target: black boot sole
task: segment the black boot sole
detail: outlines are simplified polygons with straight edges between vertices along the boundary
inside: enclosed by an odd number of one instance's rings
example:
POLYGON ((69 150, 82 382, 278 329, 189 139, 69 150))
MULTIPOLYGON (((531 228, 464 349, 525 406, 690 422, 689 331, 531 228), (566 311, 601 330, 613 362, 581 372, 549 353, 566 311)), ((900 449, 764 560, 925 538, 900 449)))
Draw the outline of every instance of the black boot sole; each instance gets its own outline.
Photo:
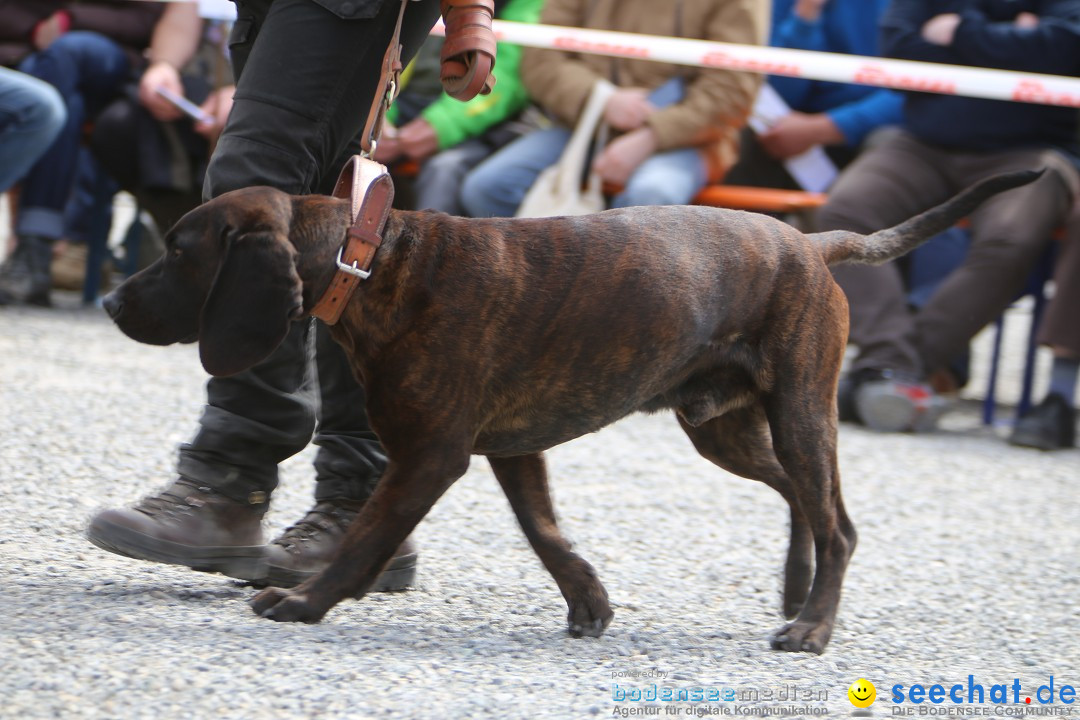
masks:
MULTIPOLYGON (((415 583, 418 554, 412 553, 393 557, 379 576, 369 592, 396 592, 406 590, 415 583)), ((317 574, 315 571, 303 572, 270 564, 264 579, 256 584, 285 588, 296 586, 317 574)))
POLYGON ((189 567, 194 570, 205 572, 214 572, 235 578, 250 581, 261 581, 267 574, 267 561, 264 546, 213 546, 201 547, 184 545, 142 534, 125 527, 106 522, 92 522, 87 529, 86 536, 89 542, 104 550, 127 557, 189 567))

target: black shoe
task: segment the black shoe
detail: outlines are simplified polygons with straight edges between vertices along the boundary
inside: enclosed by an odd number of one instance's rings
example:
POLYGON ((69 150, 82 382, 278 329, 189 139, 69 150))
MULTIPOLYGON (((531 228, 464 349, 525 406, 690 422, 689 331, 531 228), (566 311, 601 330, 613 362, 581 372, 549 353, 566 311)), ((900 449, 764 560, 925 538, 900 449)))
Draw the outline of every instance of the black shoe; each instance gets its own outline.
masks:
MULTIPOLYGON (((318 502, 300 521, 286 529, 279 537, 273 540, 267 548, 268 569, 265 584, 278 587, 292 587, 310 578, 327 566, 341 542, 348 528, 363 506, 363 502, 340 499, 330 499, 318 502)), ((403 590, 414 583, 416 572, 417 556, 410 539, 406 537, 370 590, 378 592, 403 590)))
POLYGON ((51 239, 30 235, 20 237, 13 252, 0 267, 0 305, 30 304, 44 306, 50 306, 52 247, 53 243, 51 239))
POLYGON ((128 557, 190 567, 196 570, 219 573, 250 581, 260 580, 266 574, 266 553, 261 524, 268 505, 266 492, 254 492, 245 503, 233 500, 210 488, 181 477, 158 494, 145 498, 132 508, 111 509, 100 512, 92 518, 86 532, 87 539, 102 549, 128 557))
POLYGON ((1030 409, 1016 424, 1008 441, 1012 445, 1036 448, 1047 451, 1057 449, 1075 447, 1075 433, 1076 411, 1060 394, 1053 393, 1046 396, 1040 404, 1030 409))

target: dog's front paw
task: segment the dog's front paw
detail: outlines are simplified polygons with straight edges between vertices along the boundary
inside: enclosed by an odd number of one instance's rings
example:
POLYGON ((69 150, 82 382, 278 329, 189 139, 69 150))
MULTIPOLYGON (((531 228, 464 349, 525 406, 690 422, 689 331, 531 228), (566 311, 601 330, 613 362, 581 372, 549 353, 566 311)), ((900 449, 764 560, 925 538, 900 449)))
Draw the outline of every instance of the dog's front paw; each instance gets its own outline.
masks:
POLYGON ((797 620, 782 627, 769 639, 772 649, 794 652, 810 652, 816 654, 822 654, 830 638, 832 630, 832 623, 824 621, 817 623, 797 620))
POLYGON ((568 622, 568 631, 572 637, 600 637, 613 618, 613 613, 605 596, 576 601, 569 603, 568 622))
POLYGON ((311 624, 319 622, 327 611, 317 607, 311 603, 307 594, 290 590, 273 587, 269 587, 257 594, 250 602, 252 608, 259 616, 279 622, 302 622, 311 624))

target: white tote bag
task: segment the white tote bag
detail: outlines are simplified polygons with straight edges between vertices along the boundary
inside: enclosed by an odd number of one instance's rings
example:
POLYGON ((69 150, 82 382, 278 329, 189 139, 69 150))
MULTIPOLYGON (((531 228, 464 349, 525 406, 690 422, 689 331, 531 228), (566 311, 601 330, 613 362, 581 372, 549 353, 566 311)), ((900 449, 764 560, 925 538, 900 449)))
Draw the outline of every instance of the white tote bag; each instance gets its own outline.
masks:
POLYGON ((580 187, 585 168, 585 164, 602 118, 606 103, 616 89, 613 84, 600 78, 595 84, 579 120, 559 160, 541 172, 526 194, 516 213, 516 217, 546 217, 564 215, 583 215, 606 209, 600 177, 591 171, 585 188, 580 187))

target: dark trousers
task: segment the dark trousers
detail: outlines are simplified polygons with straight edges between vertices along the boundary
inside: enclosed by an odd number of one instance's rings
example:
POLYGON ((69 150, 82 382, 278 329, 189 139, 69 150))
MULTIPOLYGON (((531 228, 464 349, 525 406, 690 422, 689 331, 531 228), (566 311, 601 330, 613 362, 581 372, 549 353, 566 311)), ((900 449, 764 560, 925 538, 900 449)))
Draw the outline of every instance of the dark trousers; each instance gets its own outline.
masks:
POLYGON ((63 98, 67 111, 67 119, 58 136, 23 179, 16 225, 16 235, 35 235, 54 240, 65 235, 64 209, 72 192, 77 173, 84 123, 98 113, 106 103, 120 94, 131 72, 130 63, 122 48, 112 40, 95 32, 75 31, 63 35, 44 50, 31 54, 22 62, 20 69, 53 85, 63 98))
POLYGON ((937 288, 926 304, 916 311, 909 309, 901 270, 895 262, 880 266, 838 266, 833 273, 848 298, 851 317, 850 339, 860 350, 851 368, 892 369, 917 377, 947 366, 950 359, 959 356, 976 333, 997 316, 1015 299, 1055 230, 1068 215, 1080 182, 1075 166, 1056 151, 1035 149, 982 153, 951 152, 922 143, 906 133, 898 133, 864 151, 839 178, 818 218, 821 230, 846 229, 866 233, 889 227, 946 199, 958 191, 990 175, 1011 170, 1047 168, 1046 174, 1034 183, 988 199, 970 218, 971 246, 962 263, 937 288))
MULTIPOLYGON (((210 162, 203 191, 206 198, 251 185, 269 185, 293 194, 330 193, 342 165, 360 149, 359 137, 377 87, 382 57, 389 42, 400 6, 396 0, 387 0, 372 19, 344 20, 310 0, 238 0, 230 47, 237 87, 232 112, 210 162)), ((318 498, 335 497, 367 498, 385 466, 385 457, 364 413, 364 393, 353 377, 346 356, 319 321, 297 323, 280 347, 259 365, 231 377, 212 378, 207 385, 208 400, 197 436, 180 450, 179 473, 238 498, 256 490, 271 491, 277 484, 277 464, 313 442, 319 447, 315 461, 318 498)), ((409 2, 402 33, 405 63, 416 52, 439 15, 438 1, 409 2)))
POLYGON ((1054 294, 1048 305, 1040 327, 1038 339, 1040 343, 1054 348, 1071 357, 1080 357, 1080 282, 1080 215, 1074 211, 1069 223, 1067 236, 1058 248, 1054 273, 1054 294))

